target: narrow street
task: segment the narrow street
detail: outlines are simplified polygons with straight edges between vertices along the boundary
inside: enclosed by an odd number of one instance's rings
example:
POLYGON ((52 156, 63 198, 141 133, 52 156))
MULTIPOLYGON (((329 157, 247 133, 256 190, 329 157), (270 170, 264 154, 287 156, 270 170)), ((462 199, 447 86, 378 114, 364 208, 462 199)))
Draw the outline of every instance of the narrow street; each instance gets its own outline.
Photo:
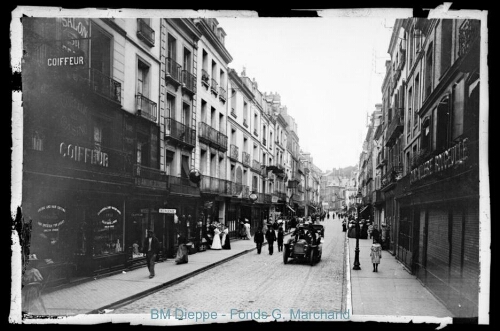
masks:
POLYGON ((284 315, 292 309, 296 310, 317 311, 321 310, 336 311, 345 310, 345 302, 346 284, 344 274, 344 237, 339 220, 330 218, 321 223, 325 226, 325 234, 322 258, 320 262, 311 267, 307 262, 290 261, 286 266, 283 262, 282 253, 277 251, 276 242, 273 255, 269 255, 267 246, 264 246, 261 255, 254 251, 189 279, 185 281, 132 303, 114 310, 113 314, 149 314, 152 309, 185 309, 189 311, 216 311, 220 313, 230 313, 232 309, 244 312, 270 312, 279 308, 284 315))

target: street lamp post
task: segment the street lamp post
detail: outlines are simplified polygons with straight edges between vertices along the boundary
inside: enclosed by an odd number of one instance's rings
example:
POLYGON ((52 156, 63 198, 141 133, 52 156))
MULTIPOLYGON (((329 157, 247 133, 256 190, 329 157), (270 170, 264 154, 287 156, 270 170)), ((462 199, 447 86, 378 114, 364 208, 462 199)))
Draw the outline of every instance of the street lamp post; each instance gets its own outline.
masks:
POLYGON ((357 217, 355 231, 356 229, 356 241, 355 254, 355 258, 353 270, 360 270, 359 255, 359 228, 360 212, 360 208, 362 199, 362 195, 360 191, 358 191, 358 193, 356 197, 357 209, 357 217))

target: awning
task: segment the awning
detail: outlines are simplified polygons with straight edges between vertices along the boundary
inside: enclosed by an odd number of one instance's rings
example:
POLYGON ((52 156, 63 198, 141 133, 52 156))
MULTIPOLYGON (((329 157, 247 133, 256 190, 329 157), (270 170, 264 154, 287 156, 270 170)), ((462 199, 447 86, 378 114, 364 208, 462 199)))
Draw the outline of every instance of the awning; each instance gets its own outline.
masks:
POLYGON ((293 209, 288 205, 286 205, 291 211, 295 213, 295 210, 293 209))
POLYGON ((308 206, 311 208, 313 208, 316 212, 317 210, 317 208, 311 205, 308 206))
POLYGON ((366 211, 370 206, 371 205, 368 205, 364 207, 360 210, 360 214, 366 211))

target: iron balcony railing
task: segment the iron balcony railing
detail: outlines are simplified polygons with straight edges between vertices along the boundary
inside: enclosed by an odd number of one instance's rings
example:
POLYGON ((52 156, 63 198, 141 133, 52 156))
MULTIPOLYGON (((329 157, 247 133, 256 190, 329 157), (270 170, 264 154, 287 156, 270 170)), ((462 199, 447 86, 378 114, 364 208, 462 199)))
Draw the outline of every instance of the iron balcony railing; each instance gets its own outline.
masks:
POLYGON ((203 83, 207 86, 209 86, 210 76, 206 70, 204 69, 202 69, 202 75, 201 79, 202 83, 203 83))
POLYGON ((250 154, 246 152, 243 151, 242 154, 242 161, 243 165, 248 167, 249 165, 250 167, 250 154))
POLYGON ((156 123, 157 119, 157 104, 139 93, 139 94, 136 95, 136 106, 139 113, 139 115, 156 123))
POLYGON ((182 70, 182 79, 183 89, 191 93, 192 94, 196 94, 196 78, 193 74, 186 70, 182 70))
POLYGON ((238 161, 239 153, 239 149, 237 145, 231 144, 230 147, 230 154, 229 156, 232 160, 237 161, 238 161))
POLYGON ((394 166, 390 168, 389 168, 387 172, 382 176, 381 183, 381 188, 385 188, 390 185, 396 183, 397 179, 401 176, 403 171, 403 167, 401 166, 394 166))
POLYGON ((199 196, 200 191, 199 187, 188 178, 173 176, 168 175, 168 186, 170 193, 173 193, 183 195, 199 196))
POLYGON ((96 93, 118 103, 121 103, 121 84, 110 77, 106 76, 101 72, 93 68, 88 68, 89 73, 88 75, 89 79, 88 82, 91 89, 96 93))
POLYGON ((226 101, 227 99, 227 93, 225 89, 221 86, 219 89, 219 97, 222 101, 226 101))
POLYGON ((396 138, 400 135, 403 130, 404 126, 404 116, 403 118, 400 114, 399 108, 395 113, 393 118, 392 118, 390 123, 387 129, 386 144, 385 146, 393 145, 392 144, 396 138))
POLYGON ((216 80, 212 78, 211 81, 211 91, 216 94, 218 93, 218 84, 216 80))
POLYGON ((153 47, 155 43, 155 32, 143 19, 139 18, 137 20, 138 25, 137 36, 151 47, 153 47))
POLYGON ((459 50, 458 55, 461 56, 467 53, 473 43, 480 34, 480 20, 473 20, 467 19, 460 25, 459 30, 459 50))
POLYGON ((189 147, 195 147, 196 143, 196 130, 193 129, 182 123, 175 120, 171 118, 165 118, 165 137, 174 139, 175 141, 183 144, 189 147))
POLYGON ((170 79, 176 82, 176 83, 180 83, 181 81, 181 71, 182 67, 170 57, 166 57, 166 79, 170 79))
POLYGON ((227 136, 213 128, 204 122, 199 122, 199 140, 222 151, 227 151, 227 136))
POLYGON ((255 160, 253 160, 252 165, 252 169, 255 171, 260 173, 261 169, 261 165, 259 161, 255 160))

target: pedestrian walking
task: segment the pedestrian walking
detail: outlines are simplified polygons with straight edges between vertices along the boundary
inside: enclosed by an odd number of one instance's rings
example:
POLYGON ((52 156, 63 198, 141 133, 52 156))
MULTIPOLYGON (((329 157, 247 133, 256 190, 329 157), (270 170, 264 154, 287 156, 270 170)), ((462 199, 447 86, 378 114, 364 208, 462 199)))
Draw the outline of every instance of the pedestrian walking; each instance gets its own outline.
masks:
POLYGON ((250 224, 248 220, 246 218, 245 221, 245 225, 246 235, 246 239, 249 240, 251 239, 250 224))
POLYGON ((216 250, 221 250, 222 248, 221 244, 221 240, 220 236, 221 232, 218 227, 215 227, 214 231, 214 235, 211 247, 211 249, 216 250))
POLYGON ((246 230, 243 220, 243 218, 240 222, 240 228, 239 235, 240 239, 245 239, 246 237, 246 230))
POLYGON ((373 231, 374 228, 372 223, 369 223, 368 228, 368 238, 371 239, 372 239, 373 231))
POLYGON ((380 234, 378 229, 374 227, 372 231, 372 234, 373 242, 379 242, 380 237, 379 239, 380 234))
POLYGON ((380 244, 376 241, 372 244, 370 254, 372 263, 373 265, 373 272, 378 272, 378 266, 382 257, 382 248, 380 244))
POLYGON ((146 252, 142 252, 146 254, 146 260, 148 269, 150 273, 149 278, 153 278, 155 275, 155 263, 157 254, 159 247, 159 242, 155 235, 153 230, 148 230, 148 236, 145 238, 143 248, 143 250, 146 252))
POLYGON ((262 226, 259 226, 258 230, 255 232, 254 237, 254 242, 256 243, 257 251, 258 254, 261 254, 261 250, 264 239, 264 235, 262 230, 262 226))
POLYGON ((188 263, 188 249, 186 243, 187 243, 186 238, 184 235, 180 234, 178 238, 178 248, 176 257, 175 261, 177 265, 178 264, 188 263))
POLYGON ((277 240, 278 246, 278 252, 280 252, 284 249, 283 248, 284 232, 282 226, 280 226, 278 230, 277 240))
POLYGON ((266 238, 268 243, 269 253, 271 255, 273 255, 274 241, 276 241, 276 235, 274 230, 271 230, 267 232, 266 238))

